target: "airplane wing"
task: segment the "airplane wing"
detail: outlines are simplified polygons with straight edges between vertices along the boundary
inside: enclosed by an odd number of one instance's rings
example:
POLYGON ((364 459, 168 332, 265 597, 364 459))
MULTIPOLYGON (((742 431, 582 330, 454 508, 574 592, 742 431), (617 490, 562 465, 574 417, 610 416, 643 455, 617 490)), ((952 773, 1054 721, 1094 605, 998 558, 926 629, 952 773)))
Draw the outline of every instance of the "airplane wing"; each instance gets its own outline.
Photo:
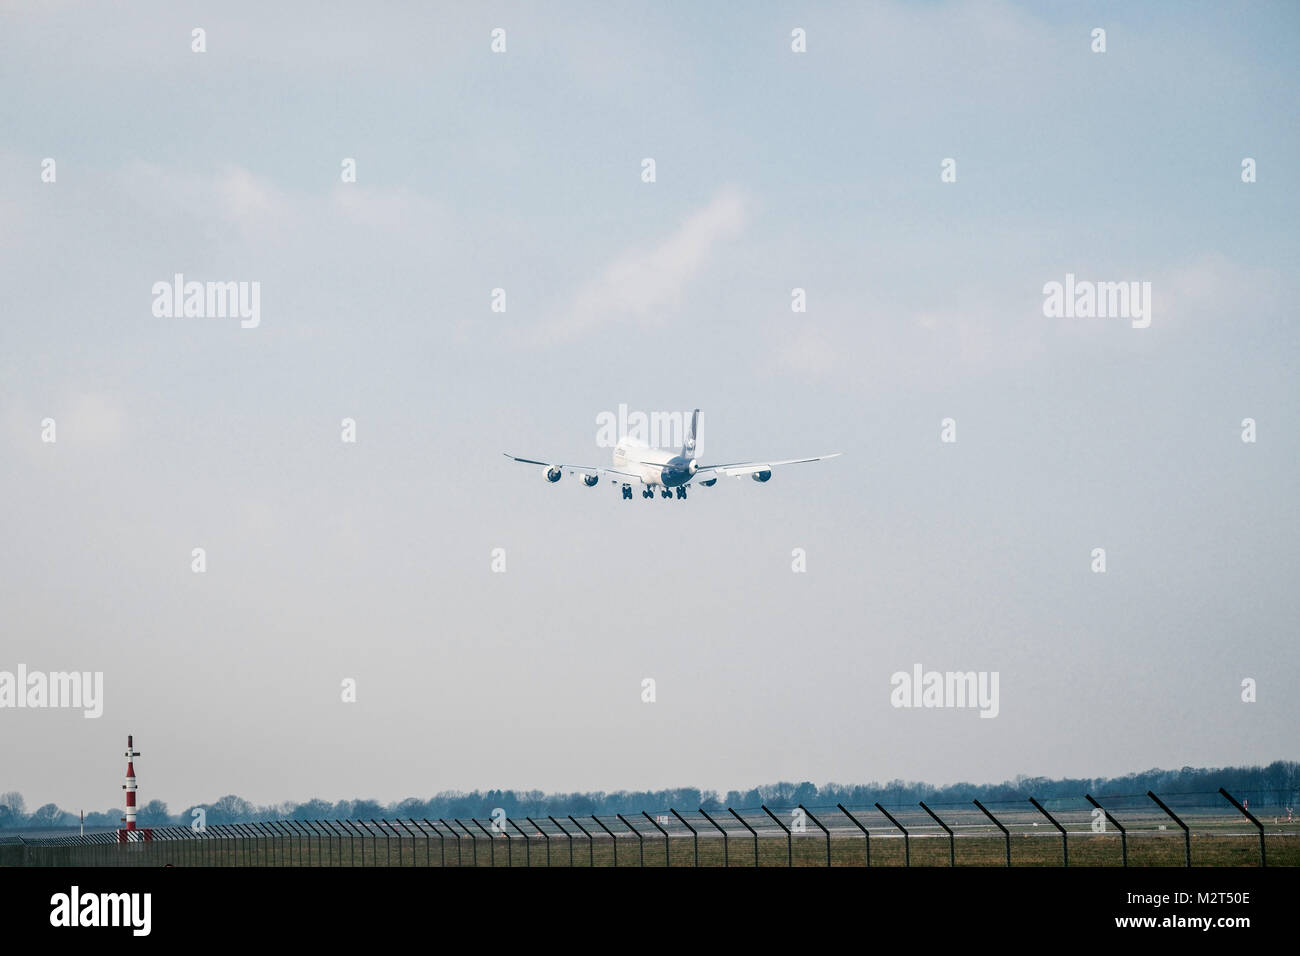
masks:
POLYGON ((559 469, 564 472, 585 476, 595 477, 600 476, 616 478, 621 481, 642 481, 640 475, 620 471, 607 467, 589 466, 563 463, 547 462, 523 458, 503 453, 507 457, 518 462, 540 466, 550 469, 559 469))
POLYGON ((838 457, 841 453, 798 459, 759 461, 700 466, 692 480, 697 481, 713 479, 720 477, 742 477, 770 470, 775 467, 784 465, 817 461, 838 457))
POLYGON ((594 466, 588 466, 535 460, 518 457, 503 453, 507 457, 518 462, 550 468, 557 468, 570 473, 594 476, 600 474, 604 469, 594 466))

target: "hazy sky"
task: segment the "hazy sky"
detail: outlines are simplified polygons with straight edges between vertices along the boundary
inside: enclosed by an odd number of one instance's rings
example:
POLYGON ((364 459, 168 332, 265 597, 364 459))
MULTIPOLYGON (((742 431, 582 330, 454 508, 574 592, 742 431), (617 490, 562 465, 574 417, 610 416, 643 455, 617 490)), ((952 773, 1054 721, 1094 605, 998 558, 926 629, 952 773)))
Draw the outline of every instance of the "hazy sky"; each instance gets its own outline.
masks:
POLYGON ((255 801, 427 796, 440 789, 740 788, 771 781, 998 780, 1018 774, 1108 776, 1147 768, 1295 760, 1300 714, 1297 332, 1300 14, 1294 4, 744 4, 459 4, 73 4, 5 4, 0 24, 0 669, 103 671, 105 712, 0 709, 0 788, 76 811, 120 804, 125 735, 136 735, 141 798, 182 806, 233 792, 255 801), (555 486, 500 453, 605 465, 595 421, 621 404, 647 412, 702 408, 701 459, 714 462, 844 451, 845 457, 651 502, 565 479, 555 486), (999 713, 891 707, 891 675, 913 668, 999 673, 999 713), (1044 283, 1083 279, 1151 282, 1152 323, 1044 316, 1044 283), (260 320, 154 316, 152 286, 179 273, 192 280, 260 282, 260 320), (939 440, 943 418, 956 419, 956 443, 939 440), (806 289, 807 312, 791 311, 791 289, 806 289), (193 548, 206 548, 207 572, 191 572, 193 548))

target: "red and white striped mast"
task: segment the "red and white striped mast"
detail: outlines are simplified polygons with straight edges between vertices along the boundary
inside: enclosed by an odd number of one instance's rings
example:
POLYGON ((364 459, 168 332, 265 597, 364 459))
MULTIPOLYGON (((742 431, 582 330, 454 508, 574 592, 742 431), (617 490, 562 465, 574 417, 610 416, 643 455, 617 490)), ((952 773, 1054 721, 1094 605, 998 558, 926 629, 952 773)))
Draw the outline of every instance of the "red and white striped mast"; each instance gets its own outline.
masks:
POLYGON ((137 788, 135 772, 133 766, 133 757, 141 755, 133 749, 133 737, 128 735, 128 749, 125 754, 128 759, 125 782, 122 788, 126 791, 125 812, 125 831, 136 831, 136 794, 137 788))

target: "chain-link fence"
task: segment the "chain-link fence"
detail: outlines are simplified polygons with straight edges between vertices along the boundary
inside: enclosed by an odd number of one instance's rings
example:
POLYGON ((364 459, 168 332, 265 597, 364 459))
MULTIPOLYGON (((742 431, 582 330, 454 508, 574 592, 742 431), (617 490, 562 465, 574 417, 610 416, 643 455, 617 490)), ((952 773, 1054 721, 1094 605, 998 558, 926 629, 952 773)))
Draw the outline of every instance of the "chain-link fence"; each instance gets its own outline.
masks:
POLYGON ((0 865, 55 866, 531 867, 866 866, 1231 866, 1300 865, 1300 825, 1283 806, 1254 811, 1222 789, 1217 793, 1138 794, 1041 801, 1037 799, 946 804, 758 808, 680 811, 674 808, 637 814, 512 818, 499 811, 484 819, 277 820, 190 827, 175 826, 0 842, 0 865))

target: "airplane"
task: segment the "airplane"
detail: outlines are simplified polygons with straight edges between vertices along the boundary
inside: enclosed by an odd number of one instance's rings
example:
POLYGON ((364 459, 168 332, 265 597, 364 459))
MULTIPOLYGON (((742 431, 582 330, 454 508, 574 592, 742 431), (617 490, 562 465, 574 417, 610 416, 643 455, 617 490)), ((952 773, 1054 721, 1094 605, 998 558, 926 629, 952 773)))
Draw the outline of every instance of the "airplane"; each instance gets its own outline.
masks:
POLYGON ((621 486, 623 499, 632 499, 632 483, 641 483, 643 499, 652 499, 658 489, 663 499, 685 499, 691 482, 696 481, 706 487, 713 487, 720 477, 742 477, 747 475, 757 482, 767 482, 776 466, 824 460, 837 457, 840 453, 797 459, 756 461, 702 466, 697 459, 700 410, 695 408, 680 452, 650 448, 645 443, 630 437, 621 438, 613 451, 613 467, 585 466, 540 461, 503 454, 514 461, 543 467, 545 480, 552 483, 558 482, 566 471, 580 476, 587 487, 594 487, 603 475, 621 486))

